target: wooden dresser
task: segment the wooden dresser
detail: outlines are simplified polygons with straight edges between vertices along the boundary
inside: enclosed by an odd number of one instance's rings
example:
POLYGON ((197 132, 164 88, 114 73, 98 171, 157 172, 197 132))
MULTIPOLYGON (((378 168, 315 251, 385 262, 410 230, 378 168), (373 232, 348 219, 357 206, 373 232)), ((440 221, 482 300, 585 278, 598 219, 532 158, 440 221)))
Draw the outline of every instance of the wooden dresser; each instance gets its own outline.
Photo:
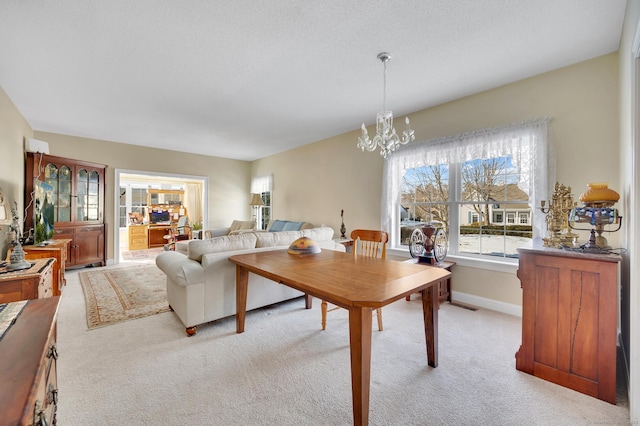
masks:
MULTIPOLYGON (((42 258, 55 258, 56 262, 53 266, 53 296, 57 296, 61 295, 62 288, 66 283, 65 272, 67 256, 69 249, 69 244, 73 241, 70 239, 56 239, 51 241, 46 245, 26 245, 22 246, 25 253, 25 259, 30 260, 42 258)), ((7 254, 7 260, 9 260, 11 249, 7 254)))
POLYGON ((617 330, 619 290, 618 273, 620 256, 613 254, 590 254, 545 247, 535 239, 531 245, 519 249, 519 264, 518 275, 523 290, 522 323, 522 344, 516 355, 516 369, 614 404, 616 403, 616 376, 617 330))
POLYGON ((0 412, 2 417, 1 424, 14 425, 55 425, 58 394, 57 383, 56 361, 58 356, 56 345, 56 317, 60 296, 46 299, 28 301, 21 312, 16 318, 14 324, 9 328, 0 341, 0 412))
POLYGON ((31 268, 12 272, 6 272, 6 267, 0 268, 0 303, 8 303, 22 300, 48 298, 52 297, 53 289, 53 267, 56 261, 54 258, 46 258, 42 259, 27 260, 34 264, 31 268))

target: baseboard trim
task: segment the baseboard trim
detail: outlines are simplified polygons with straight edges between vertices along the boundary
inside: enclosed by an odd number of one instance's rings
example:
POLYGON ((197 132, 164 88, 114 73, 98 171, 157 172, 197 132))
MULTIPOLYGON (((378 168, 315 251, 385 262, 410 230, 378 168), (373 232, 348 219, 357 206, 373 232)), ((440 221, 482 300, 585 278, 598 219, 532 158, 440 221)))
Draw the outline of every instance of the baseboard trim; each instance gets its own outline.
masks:
POLYGON ((504 313, 520 317, 522 317, 522 306, 508 303, 478 296, 460 292, 452 291, 452 299, 453 301, 475 306, 482 308, 504 313))

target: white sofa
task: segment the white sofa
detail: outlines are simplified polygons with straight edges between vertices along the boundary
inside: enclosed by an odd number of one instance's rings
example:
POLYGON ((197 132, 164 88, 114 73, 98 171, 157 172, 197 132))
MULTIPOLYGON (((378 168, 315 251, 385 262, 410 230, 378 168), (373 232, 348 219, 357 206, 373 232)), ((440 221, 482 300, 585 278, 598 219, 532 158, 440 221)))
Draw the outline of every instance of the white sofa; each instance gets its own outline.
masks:
MULTIPOLYGON (((188 335, 194 335, 198 325, 236 314, 236 265, 227 260, 230 255, 262 251, 287 249, 292 242, 301 237, 308 237, 316 241, 321 248, 344 251, 344 246, 332 240, 334 232, 332 228, 322 227, 296 231, 270 232, 259 232, 217 237, 205 240, 189 240, 187 254, 177 251, 163 252, 156 257, 156 264, 167 276, 167 296, 169 305, 185 326, 188 335)), ((303 293, 254 274, 249 274, 247 311, 301 296, 303 293)))

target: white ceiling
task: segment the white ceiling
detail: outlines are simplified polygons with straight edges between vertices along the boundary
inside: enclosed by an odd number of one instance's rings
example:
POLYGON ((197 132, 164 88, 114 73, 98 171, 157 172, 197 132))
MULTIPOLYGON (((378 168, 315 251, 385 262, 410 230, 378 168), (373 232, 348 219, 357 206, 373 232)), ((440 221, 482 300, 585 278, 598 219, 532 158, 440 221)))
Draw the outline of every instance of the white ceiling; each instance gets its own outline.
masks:
POLYGON ((34 130, 177 150, 243 160, 253 160, 357 129, 362 122, 371 125, 382 106, 382 65, 375 56, 385 50, 394 56, 387 66, 387 107, 398 116, 618 50, 626 0, 276 0, 268 1, 240 0, 55 0, 0 0, 0 84, 34 130))

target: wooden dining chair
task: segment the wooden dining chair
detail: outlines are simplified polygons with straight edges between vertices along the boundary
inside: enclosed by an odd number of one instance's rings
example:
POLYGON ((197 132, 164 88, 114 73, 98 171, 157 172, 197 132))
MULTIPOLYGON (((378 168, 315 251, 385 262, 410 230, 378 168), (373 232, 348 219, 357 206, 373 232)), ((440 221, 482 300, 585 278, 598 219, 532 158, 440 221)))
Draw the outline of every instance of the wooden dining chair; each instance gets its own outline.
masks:
MULTIPOLYGON (((387 232, 379 230, 372 230, 356 229, 351 232, 350 237, 354 242, 352 252, 354 256, 362 256, 386 259, 386 245, 389 240, 389 236, 387 232)), ((326 320, 327 312, 340 308, 338 306, 328 310, 327 302, 323 300, 321 304, 322 318, 322 330, 326 330, 326 320)), ((379 332, 383 330, 382 315, 381 308, 377 308, 376 312, 379 332)))

